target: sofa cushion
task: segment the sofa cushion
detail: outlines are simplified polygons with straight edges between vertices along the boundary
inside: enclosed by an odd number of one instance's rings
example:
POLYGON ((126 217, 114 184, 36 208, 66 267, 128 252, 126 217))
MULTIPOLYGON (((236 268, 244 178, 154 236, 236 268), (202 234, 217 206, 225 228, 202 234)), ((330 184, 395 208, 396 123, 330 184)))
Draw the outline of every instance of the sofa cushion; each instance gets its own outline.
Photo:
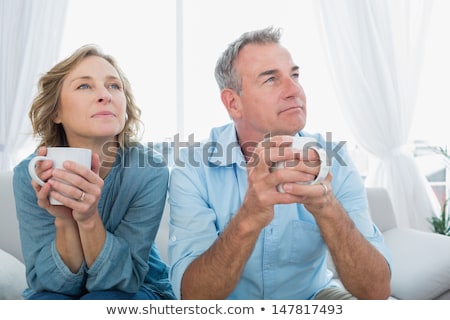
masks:
POLYGON ((0 172, 0 202, 1 206, 0 215, 0 249, 8 252, 23 262, 23 256, 22 256, 19 232, 19 227, 16 212, 12 181, 13 175, 13 171, 8 171, 6 172, 0 172))
POLYGON ((392 278, 391 287, 393 296, 399 299, 422 300, 434 299, 446 292, 450 287, 450 237, 437 234, 410 229, 395 228, 384 232, 385 241, 392 253, 392 278))
POLYGON ((0 263, 1 267, 0 278, 0 299, 12 300, 23 299, 22 294, 23 290, 27 287, 25 273, 25 265, 16 258, 10 254, 0 249, 0 263))

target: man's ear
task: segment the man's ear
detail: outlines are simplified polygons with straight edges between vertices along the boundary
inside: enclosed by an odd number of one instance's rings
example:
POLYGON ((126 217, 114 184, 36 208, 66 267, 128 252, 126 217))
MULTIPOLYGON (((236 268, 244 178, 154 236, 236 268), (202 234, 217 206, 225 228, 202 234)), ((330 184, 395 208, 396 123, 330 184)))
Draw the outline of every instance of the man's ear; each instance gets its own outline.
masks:
POLYGON ((236 92, 232 89, 226 88, 221 91, 221 99, 229 115, 232 119, 236 119, 241 117, 240 99, 236 92))

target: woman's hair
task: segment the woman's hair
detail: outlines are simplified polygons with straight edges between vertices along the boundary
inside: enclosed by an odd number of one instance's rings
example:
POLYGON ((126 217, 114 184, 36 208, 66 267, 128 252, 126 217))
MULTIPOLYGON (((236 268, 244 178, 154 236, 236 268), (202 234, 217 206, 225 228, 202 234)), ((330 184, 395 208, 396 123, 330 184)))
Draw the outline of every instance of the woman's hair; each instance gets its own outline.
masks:
POLYGON ((267 27, 267 28, 259 30, 247 32, 241 35, 238 39, 231 43, 218 59, 215 70, 215 77, 220 90, 227 88, 233 89, 235 91, 240 95, 242 87, 241 79, 235 69, 235 61, 241 49, 248 44, 257 43, 255 44, 280 43, 281 31, 279 28, 267 27))
POLYGON ((53 121, 57 114, 63 82, 69 73, 81 62, 86 58, 90 56, 97 56, 102 58, 109 62, 116 70, 123 85, 123 88, 126 99, 126 121, 123 129, 118 135, 118 142, 121 147, 129 146, 135 144, 138 140, 138 136, 140 132, 141 124, 140 116, 141 112, 140 108, 136 105, 129 81, 118 65, 116 61, 112 56, 102 53, 100 49, 95 45, 85 45, 76 50, 72 55, 58 63, 40 78, 38 84, 38 92, 33 101, 29 114, 33 128, 33 135, 42 138, 38 146, 67 146, 66 134, 62 125, 58 124, 53 121))

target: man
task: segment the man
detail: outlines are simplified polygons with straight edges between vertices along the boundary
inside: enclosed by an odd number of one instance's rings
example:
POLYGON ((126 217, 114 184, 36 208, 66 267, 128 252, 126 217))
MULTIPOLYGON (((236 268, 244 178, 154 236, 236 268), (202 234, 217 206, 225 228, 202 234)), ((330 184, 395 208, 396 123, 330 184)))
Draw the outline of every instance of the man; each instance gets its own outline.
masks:
POLYGON ((221 91, 221 99, 233 122, 222 127, 213 129, 207 143, 180 151, 179 164, 172 169, 169 190, 169 200, 171 212, 170 227, 169 257, 172 267, 170 275, 175 292, 181 299, 386 299, 390 294, 390 276, 389 257, 380 232, 370 219, 363 182, 344 149, 338 151, 339 161, 332 161, 330 173, 322 183, 309 185, 294 182, 313 180, 320 169, 305 160, 316 161, 312 153, 302 158, 294 149, 287 147, 295 135, 315 137, 321 146, 330 145, 319 135, 310 135, 302 131, 306 122, 306 98, 299 81, 299 67, 294 64, 290 54, 280 43, 280 30, 271 28, 246 33, 230 45, 217 62, 215 75, 221 91), (332 274, 327 267, 327 248, 345 288, 333 283, 332 274), (285 169, 271 170, 273 162, 299 160, 297 164, 285 169), (276 190, 281 183, 284 193, 276 190))

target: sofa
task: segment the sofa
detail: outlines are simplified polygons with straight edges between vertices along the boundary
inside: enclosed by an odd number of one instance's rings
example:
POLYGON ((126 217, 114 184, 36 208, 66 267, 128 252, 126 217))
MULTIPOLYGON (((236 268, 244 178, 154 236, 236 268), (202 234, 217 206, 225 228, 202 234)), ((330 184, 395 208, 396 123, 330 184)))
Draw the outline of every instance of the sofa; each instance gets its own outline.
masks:
MULTIPOLYGON (((370 212, 374 221, 384 235, 387 246, 390 248, 393 262, 392 269, 392 299, 424 300, 441 299, 450 300, 450 237, 433 233, 397 227, 390 197, 384 188, 367 188, 370 212)), ((25 271, 20 245, 18 226, 15 210, 15 203, 12 190, 12 172, 1 172, 0 177, 0 207, 1 212, 0 237, 0 299, 22 299, 21 293, 26 288, 25 271)), ((168 220, 169 212, 167 204, 166 206, 156 240, 163 259, 167 261, 168 220)), ((334 271, 333 262, 329 259, 330 270, 334 271)))
POLYGON ((22 299, 21 293, 26 288, 25 269, 21 250, 18 225, 15 209, 15 204, 12 187, 12 172, 0 172, 0 210, 1 214, 0 233, 0 299, 22 299))

